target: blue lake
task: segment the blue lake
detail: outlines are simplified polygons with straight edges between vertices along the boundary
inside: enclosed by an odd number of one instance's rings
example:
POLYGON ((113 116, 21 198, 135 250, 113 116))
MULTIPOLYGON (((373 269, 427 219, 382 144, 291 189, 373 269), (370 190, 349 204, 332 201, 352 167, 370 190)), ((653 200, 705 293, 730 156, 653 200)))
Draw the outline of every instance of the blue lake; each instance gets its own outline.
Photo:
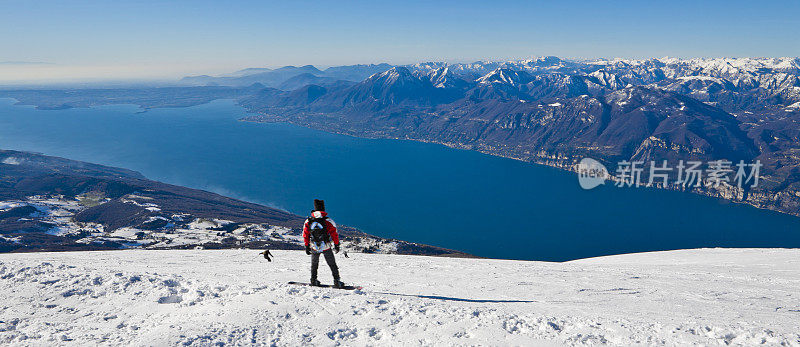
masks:
POLYGON ((247 114, 231 101, 224 100, 187 108, 155 109, 144 112, 132 105, 104 106, 87 109, 36 110, 28 106, 16 106, 12 99, 0 99, 0 148, 31 151, 136 170, 152 179, 206 190, 283 209, 302 215, 309 213, 314 198, 324 198, 329 211, 336 222, 353 226, 375 235, 452 248, 487 257, 557 261, 619 253, 702 247, 800 247, 800 218, 697 195, 649 189, 622 189, 605 186, 589 191, 581 190, 574 174, 547 167, 430 144, 407 141, 358 139, 285 124, 261 124, 236 121, 247 114))

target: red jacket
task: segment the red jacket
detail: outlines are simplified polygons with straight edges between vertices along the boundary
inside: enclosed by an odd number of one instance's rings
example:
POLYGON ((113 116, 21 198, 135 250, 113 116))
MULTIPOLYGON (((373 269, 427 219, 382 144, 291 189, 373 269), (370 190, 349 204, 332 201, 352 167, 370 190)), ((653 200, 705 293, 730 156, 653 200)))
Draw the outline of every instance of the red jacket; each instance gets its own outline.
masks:
MULTIPOLYGON (((339 245, 339 238, 336 223, 330 218, 325 218, 323 217, 327 217, 327 213, 324 211, 314 211, 311 216, 315 218, 324 218, 323 222, 325 224, 325 228, 330 237, 332 241, 335 245, 339 245)), ((305 246, 310 246, 310 239, 309 218, 304 223, 303 231, 303 235, 305 246)))

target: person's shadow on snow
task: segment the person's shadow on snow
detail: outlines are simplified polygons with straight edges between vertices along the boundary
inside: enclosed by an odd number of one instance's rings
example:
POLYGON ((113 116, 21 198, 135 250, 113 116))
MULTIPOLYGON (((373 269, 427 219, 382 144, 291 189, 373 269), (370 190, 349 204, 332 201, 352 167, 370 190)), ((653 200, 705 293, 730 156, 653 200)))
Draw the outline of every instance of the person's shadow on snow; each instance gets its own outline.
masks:
POLYGON ((506 300, 498 299, 500 300, 484 299, 471 299, 452 297, 441 296, 427 295, 417 295, 396 293, 382 292, 376 292, 379 294, 393 295, 398 296, 415 297, 419 298, 439 300, 450 301, 468 302, 479 303, 532 303, 537 302, 532 300, 506 300))

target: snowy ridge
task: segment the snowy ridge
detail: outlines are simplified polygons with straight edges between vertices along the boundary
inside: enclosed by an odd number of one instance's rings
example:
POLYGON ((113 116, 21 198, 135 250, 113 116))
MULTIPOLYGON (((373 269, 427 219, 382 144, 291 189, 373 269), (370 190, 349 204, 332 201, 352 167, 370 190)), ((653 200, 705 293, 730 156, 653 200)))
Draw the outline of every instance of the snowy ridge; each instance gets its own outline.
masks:
MULTIPOLYGON (((800 251, 773 249, 703 249, 613 256, 558 263, 365 254, 337 258, 345 281, 366 287, 361 292, 291 286, 286 281, 307 279, 308 256, 299 251, 274 251, 275 259, 269 264, 253 250, 197 251, 134 250, 97 252, 0 254, 0 343, 32 345, 206 345, 229 344, 281 345, 412 345, 661 344, 742 344, 799 345, 797 287, 800 281, 800 251)), ((330 283, 329 273, 323 265, 320 279, 330 283)))
MULTIPOLYGON (((90 222, 80 222, 75 220, 75 215, 87 209, 87 205, 108 203, 111 199, 83 194, 74 199, 58 195, 33 195, 24 200, 0 201, 0 213, 21 207, 33 207, 35 212, 23 217, 18 218, 18 221, 33 221, 48 226, 46 233, 50 235, 77 238, 76 243, 86 244, 113 243, 125 248, 165 249, 172 248, 200 248, 214 244, 227 244, 231 247, 257 242, 277 242, 302 248, 303 243, 301 230, 265 223, 238 223, 228 220, 213 218, 198 218, 186 213, 170 214, 162 214, 160 205, 150 202, 152 198, 130 193, 119 200, 123 203, 141 207, 153 214, 139 226, 128 226, 107 230, 102 224, 90 222)), ((364 234, 357 237, 342 237, 342 244, 352 250, 362 252, 387 253, 397 253, 399 241, 383 239, 364 234)), ((20 236, 0 235, 1 241, 20 243, 20 236)))
POLYGON ((770 58, 695 58, 691 59, 671 58, 654 58, 642 60, 628 59, 619 59, 571 60, 554 57, 540 57, 531 59, 504 61, 479 61, 472 63, 455 63, 433 62, 408 65, 409 69, 416 70, 429 71, 445 67, 458 74, 477 74, 484 76, 488 73, 493 73, 500 68, 526 71, 530 73, 570 72, 590 74, 598 69, 613 70, 635 70, 660 69, 664 70, 666 77, 676 79, 681 77, 698 75, 703 76, 727 78, 737 78, 751 77, 767 72, 796 74, 800 73, 800 58, 794 57, 770 58))

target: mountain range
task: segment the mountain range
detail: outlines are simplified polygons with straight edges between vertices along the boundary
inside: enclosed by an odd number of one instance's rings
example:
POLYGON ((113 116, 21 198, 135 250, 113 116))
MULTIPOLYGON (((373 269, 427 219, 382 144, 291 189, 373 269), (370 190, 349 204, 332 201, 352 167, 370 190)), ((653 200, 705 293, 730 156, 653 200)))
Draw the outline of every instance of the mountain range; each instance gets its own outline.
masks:
POLYGON ((289 91, 268 87, 240 100, 241 105, 258 114, 247 118, 254 121, 283 121, 356 136, 411 139, 431 142, 570 169, 583 157, 591 157, 605 163, 613 173, 620 161, 669 161, 674 166, 680 160, 751 162, 759 161, 763 164, 760 185, 752 188, 731 185, 691 187, 669 186, 663 188, 688 190, 794 214, 800 213, 800 126, 800 58, 754 58, 611 60, 574 61, 555 57, 544 57, 530 60, 462 64, 428 63, 392 67, 354 84, 308 85, 289 91))
POLYGON ((290 90, 309 84, 323 85, 336 83, 340 81, 360 82, 371 75, 392 68, 388 63, 377 64, 342 66, 331 67, 321 71, 312 65, 300 66, 287 66, 275 69, 263 68, 248 68, 229 74, 218 76, 211 76, 205 75, 184 77, 180 82, 185 85, 200 86, 224 86, 239 87, 259 84, 269 87, 290 90))
POLYGON ((681 161, 703 161, 724 160, 761 164, 759 186, 753 187, 725 183, 686 187, 670 183, 661 188, 690 191, 796 215, 800 214, 800 58, 707 58, 689 59, 665 58, 637 60, 621 59, 572 60, 555 57, 541 57, 527 60, 465 63, 430 62, 399 66, 376 64, 332 67, 322 70, 312 66, 246 69, 219 76, 194 76, 181 79, 182 87, 136 89, 0 90, 0 95, 42 108, 84 107, 101 104, 134 103, 146 108, 188 106, 223 98, 233 99, 254 114, 245 120, 267 122, 288 122, 333 132, 363 137, 405 139, 432 142, 572 170, 583 157, 597 159, 613 174, 621 161, 668 161, 673 169, 681 161))

